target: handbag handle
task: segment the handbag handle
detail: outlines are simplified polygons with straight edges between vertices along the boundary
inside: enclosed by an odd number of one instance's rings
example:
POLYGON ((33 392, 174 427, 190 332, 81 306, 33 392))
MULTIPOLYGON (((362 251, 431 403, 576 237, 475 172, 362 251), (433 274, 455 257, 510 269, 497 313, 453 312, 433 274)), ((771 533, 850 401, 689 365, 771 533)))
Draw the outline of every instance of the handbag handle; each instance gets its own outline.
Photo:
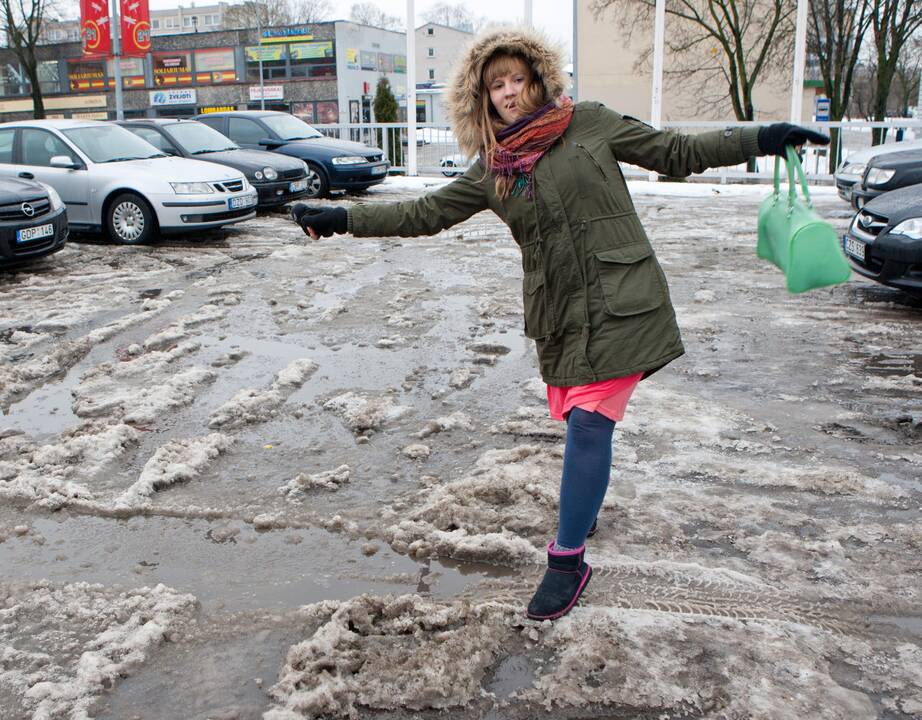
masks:
MULTIPOLYGON (((812 208, 812 201, 809 193, 804 170, 798 156, 791 145, 785 145, 786 157, 785 159, 789 186, 789 209, 793 208, 796 198, 795 172, 797 173, 803 195, 807 206, 812 208)), ((774 193, 776 202, 780 194, 780 156, 776 155, 774 173, 774 193)))

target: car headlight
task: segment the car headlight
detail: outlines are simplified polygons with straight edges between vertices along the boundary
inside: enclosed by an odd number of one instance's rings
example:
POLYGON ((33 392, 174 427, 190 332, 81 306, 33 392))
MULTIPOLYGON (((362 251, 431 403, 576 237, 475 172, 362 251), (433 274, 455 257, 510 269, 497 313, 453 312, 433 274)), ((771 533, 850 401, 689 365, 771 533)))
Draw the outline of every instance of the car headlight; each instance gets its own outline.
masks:
POLYGON ((261 171, 266 179, 272 181, 277 179, 278 175, 275 169, 270 167, 266 167, 261 171))
POLYGON ((64 204, 60 196, 54 188, 46 184, 42 184, 47 192, 50 202, 52 212, 56 212, 64 206, 64 204))
POLYGON ((365 158, 360 156, 341 156, 332 158, 332 163, 335 165, 351 165, 358 164, 366 162, 365 158))
POLYGON ((899 223, 891 230, 889 234, 903 235, 909 238, 917 240, 922 239, 922 218, 910 218, 899 223))
POLYGON ((872 168, 867 172, 866 183, 869 185, 882 185, 888 182, 895 175, 895 170, 889 169, 872 168))
POLYGON ((863 163, 856 163, 852 164, 845 162, 841 168, 839 173, 849 175, 862 176, 864 173, 867 165, 863 163))
POLYGON ((213 188, 208 183, 202 182, 171 182, 170 184, 176 194, 209 194, 214 192, 213 188))

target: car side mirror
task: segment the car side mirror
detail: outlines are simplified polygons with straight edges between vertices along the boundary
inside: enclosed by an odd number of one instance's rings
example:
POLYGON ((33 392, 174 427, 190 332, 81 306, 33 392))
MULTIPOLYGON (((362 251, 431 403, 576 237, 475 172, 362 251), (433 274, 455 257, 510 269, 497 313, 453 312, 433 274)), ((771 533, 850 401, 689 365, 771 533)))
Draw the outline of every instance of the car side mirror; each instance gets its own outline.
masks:
POLYGON ((258 141, 258 144, 262 146, 277 146, 283 143, 275 139, 270 138, 266 137, 258 141))
POLYGON ((49 165, 52 167, 70 169, 78 169, 82 166, 74 161, 73 158, 66 156, 52 156, 49 161, 49 165))

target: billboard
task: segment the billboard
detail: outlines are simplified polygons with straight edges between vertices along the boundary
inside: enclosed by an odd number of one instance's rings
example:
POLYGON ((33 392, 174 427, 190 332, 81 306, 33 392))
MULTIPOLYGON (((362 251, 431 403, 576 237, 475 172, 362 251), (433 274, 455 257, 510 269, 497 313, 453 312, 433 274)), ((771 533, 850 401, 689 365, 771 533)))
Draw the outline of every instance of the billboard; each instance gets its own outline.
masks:
POLYGON ((84 56, 97 57, 108 56, 111 51, 111 41, 109 23, 108 4, 107 0, 81 0, 80 4, 81 16, 81 39, 84 56))
POLYGON ((120 4, 121 46, 121 52, 123 56, 144 56, 151 50, 151 31, 148 0, 117 0, 120 4))

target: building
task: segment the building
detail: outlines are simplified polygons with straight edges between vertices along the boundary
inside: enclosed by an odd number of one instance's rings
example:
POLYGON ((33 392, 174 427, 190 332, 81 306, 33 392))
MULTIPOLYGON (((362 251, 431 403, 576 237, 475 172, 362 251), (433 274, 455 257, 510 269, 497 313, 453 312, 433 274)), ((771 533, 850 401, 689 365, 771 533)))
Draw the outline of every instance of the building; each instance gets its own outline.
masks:
MULTIPOLYGON (((307 25, 267 28, 259 35, 255 29, 198 32, 153 36, 152 51, 143 57, 121 59, 125 117, 187 116, 218 109, 275 109, 291 112, 311 123, 373 121, 372 99, 379 76, 387 76, 399 102, 406 103, 406 34, 342 21, 331 21, 307 25), (264 82, 260 88, 260 65, 264 82)), ((83 57, 80 42, 40 46, 37 50, 47 115, 61 117, 114 118, 114 61, 83 57)), ((32 114, 30 87, 12 51, 0 48, 0 121, 29 118, 32 114)))
POLYGON ((46 18, 40 30, 38 44, 51 44, 71 42, 80 42, 81 38, 81 30, 79 20, 68 20, 50 19, 46 18))
POLYGON ((442 102, 444 86, 450 77, 455 61, 473 37, 473 33, 436 23, 427 23, 415 29, 416 59, 417 121, 445 125, 448 121, 442 102))
POLYGON ((227 2, 221 2, 217 4, 197 6, 193 1, 188 7, 179 6, 175 8, 150 11, 151 31, 152 36, 187 33, 206 32, 226 29, 224 16, 228 6, 227 2))
MULTIPOLYGON (((649 70, 638 69, 637 64, 644 49, 652 43, 653 29, 651 24, 648 35, 635 30, 635 36, 629 40, 621 26, 605 15, 597 19, 591 8, 591 0, 578 0, 577 31, 577 87, 580 100, 597 100, 621 113, 646 120, 650 118, 652 98, 652 76, 649 70)), ((732 111, 699 101, 693 85, 684 87, 667 84, 663 95, 662 120, 729 121, 733 119, 732 111)), ((779 73, 766 74, 754 89, 753 102, 757 121, 789 120, 791 104, 791 70, 787 67, 779 73)), ((802 121, 812 120, 819 83, 808 77, 804 88, 802 121)), ((668 36, 670 23, 677 21, 667 15, 666 32, 668 36)), ((667 54, 664 68, 669 71, 669 58, 667 54)))

